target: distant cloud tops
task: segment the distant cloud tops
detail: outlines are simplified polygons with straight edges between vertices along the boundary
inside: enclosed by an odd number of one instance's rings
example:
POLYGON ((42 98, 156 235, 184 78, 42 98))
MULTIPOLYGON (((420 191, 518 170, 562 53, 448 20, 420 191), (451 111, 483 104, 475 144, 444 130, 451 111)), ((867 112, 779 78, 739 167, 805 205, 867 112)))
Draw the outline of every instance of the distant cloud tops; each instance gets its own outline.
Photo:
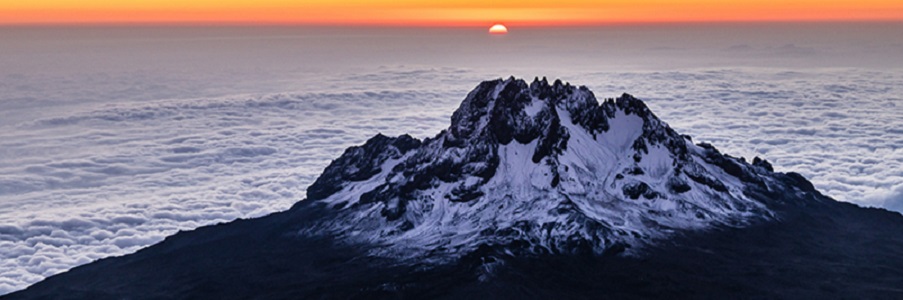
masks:
MULTIPOLYGON (((305 82, 307 92, 169 100, 86 102, 78 106, 62 98, 44 101, 42 107, 28 107, 26 102, 0 102, 20 114, 36 115, 40 110, 53 112, 33 120, 0 124, 0 282, 0 294, 17 290, 51 275, 103 257, 126 254, 160 241, 175 231, 283 210, 304 197, 305 189, 325 166, 348 146, 356 145, 379 132, 390 136, 408 133, 420 138, 431 136, 448 125, 450 115, 473 85, 490 77, 484 71, 440 68, 386 67, 374 71, 332 74, 305 82)), ((693 136, 695 142, 709 142, 733 156, 764 157, 773 163, 777 171, 797 171, 811 179, 818 189, 839 200, 903 211, 903 129, 903 85, 903 73, 852 69, 805 71, 736 68, 665 72, 615 72, 571 73, 562 79, 589 85, 599 99, 629 92, 644 100, 659 117, 678 131, 693 136)), ((79 93, 66 85, 65 90, 50 94, 79 93)), ((532 78, 535 74, 512 74, 532 78)))

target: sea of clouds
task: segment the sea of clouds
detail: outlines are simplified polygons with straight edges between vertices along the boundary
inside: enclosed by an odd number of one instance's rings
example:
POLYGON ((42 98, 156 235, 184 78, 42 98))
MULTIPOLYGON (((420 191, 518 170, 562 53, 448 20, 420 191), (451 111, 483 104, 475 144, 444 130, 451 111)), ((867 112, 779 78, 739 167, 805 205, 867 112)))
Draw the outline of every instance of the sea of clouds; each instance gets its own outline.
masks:
MULTIPOLYGON (((0 56, 5 68, 0 85, 0 295, 24 288, 46 277, 104 257, 127 254, 160 241, 178 231, 281 211, 304 198, 305 190, 328 163, 348 148, 378 133, 397 135, 408 133, 419 138, 432 136, 448 126, 450 116, 465 95, 481 81, 512 75, 529 79, 545 75, 590 87, 600 100, 627 92, 646 101, 654 113, 678 131, 735 156, 767 158, 778 171, 797 171, 813 181, 819 190, 839 200, 903 211, 903 84, 903 69, 822 67, 795 68, 770 66, 704 67, 637 68, 591 65, 531 66, 538 54, 513 64, 483 66, 482 52, 468 54, 477 62, 469 65, 444 56, 441 63, 429 64, 431 48, 419 50, 418 65, 383 64, 405 59, 386 59, 336 68, 322 62, 311 67, 281 67, 296 56, 286 49, 259 50, 279 61, 233 61, 254 58, 254 47, 213 58, 193 52, 118 54, 107 60, 94 52, 105 44, 93 41, 79 60, 71 61, 44 53, 24 55, 33 59, 51 57, 61 61, 25 63, 0 56), (160 54, 160 69, 123 67, 124 62, 160 54), (109 66, 87 68, 103 61, 109 66), (198 60, 200 65, 179 66, 198 60)), ((837 49, 787 45, 738 44, 731 41, 713 51, 730 55, 779 57, 778 62, 825 58, 819 54, 837 49)), ((653 43, 641 52, 667 57, 682 57, 680 47, 660 47, 653 43)), ((526 46, 516 45, 504 50, 483 49, 496 57, 526 46)), ((120 50, 132 53, 147 41, 141 40, 120 50)), ((212 40, 196 46, 196 51, 213 51, 212 40)), ((903 53, 903 45, 880 50, 890 54, 903 53)), ((386 54, 397 50, 386 45, 386 54)))

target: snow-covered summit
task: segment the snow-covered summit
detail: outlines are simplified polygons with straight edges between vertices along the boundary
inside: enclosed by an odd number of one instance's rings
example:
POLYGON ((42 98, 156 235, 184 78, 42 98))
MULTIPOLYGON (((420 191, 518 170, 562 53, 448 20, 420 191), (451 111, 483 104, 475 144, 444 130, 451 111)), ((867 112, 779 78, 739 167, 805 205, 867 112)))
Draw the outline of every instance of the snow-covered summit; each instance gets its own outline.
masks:
POLYGON ((668 237, 677 230, 696 230, 719 226, 739 226, 776 217, 768 207, 769 195, 795 189, 785 182, 794 175, 774 173, 767 161, 756 158, 753 164, 722 154, 708 144, 695 145, 656 117, 643 102, 627 94, 599 103, 591 91, 556 80, 552 85, 544 78, 529 83, 513 78, 482 82, 469 94, 452 116, 450 128, 422 142, 407 135, 391 138, 379 134, 361 146, 350 148, 331 164, 308 190, 308 199, 301 204, 326 207, 335 213, 302 230, 302 234, 327 234, 350 243, 376 244, 380 255, 405 256, 427 253, 466 253, 481 246, 500 246, 533 253, 599 253, 638 246, 668 237))

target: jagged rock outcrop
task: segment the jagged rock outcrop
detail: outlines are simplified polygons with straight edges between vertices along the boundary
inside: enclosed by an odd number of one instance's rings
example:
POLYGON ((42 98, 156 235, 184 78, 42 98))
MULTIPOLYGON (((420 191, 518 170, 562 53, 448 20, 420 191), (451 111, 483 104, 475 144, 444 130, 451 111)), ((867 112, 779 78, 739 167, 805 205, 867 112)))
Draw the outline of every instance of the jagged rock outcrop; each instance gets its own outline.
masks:
POLYGON ((598 102, 591 90, 556 81, 550 85, 546 79, 536 79, 531 83, 511 78, 484 82, 477 86, 454 113, 448 129, 418 144, 406 135, 393 139, 379 135, 335 160, 309 190, 308 201, 337 210, 336 216, 323 220, 303 234, 330 234, 350 243, 374 243, 388 245, 378 251, 394 256, 465 252, 485 245, 514 244, 530 253, 587 251, 601 254, 614 245, 629 248, 667 237, 673 230, 695 230, 718 226, 738 226, 775 218, 764 197, 787 189, 767 163, 758 159, 753 165, 721 153, 708 144, 695 145, 656 117, 643 102, 628 94, 598 102), (411 145, 402 150, 384 145, 396 143, 411 145))

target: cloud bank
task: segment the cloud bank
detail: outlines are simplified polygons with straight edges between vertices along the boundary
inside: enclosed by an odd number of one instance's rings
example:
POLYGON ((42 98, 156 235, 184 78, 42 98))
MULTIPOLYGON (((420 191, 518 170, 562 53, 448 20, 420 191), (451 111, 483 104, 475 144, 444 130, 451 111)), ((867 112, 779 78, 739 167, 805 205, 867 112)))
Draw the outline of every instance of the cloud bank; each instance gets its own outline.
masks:
MULTIPOLYGON (((326 165, 347 147, 359 143, 379 132, 389 135, 409 133, 420 138, 430 136, 447 126, 449 117, 466 93, 480 81, 510 74, 532 78, 538 70, 518 69, 491 72, 463 69, 408 67, 398 66, 322 77, 297 84, 292 92, 185 99, 88 102, 74 107, 63 101, 45 103, 42 107, 16 106, 9 111, 41 117, 0 124, 0 275, 0 294, 17 290, 51 275, 100 258, 131 253, 178 231, 283 210, 304 197, 304 191, 326 165)), ((759 156, 771 160, 778 171, 797 171, 811 179, 820 190, 839 200, 903 210, 903 130, 903 98, 903 72, 844 69, 793 72, 784 70, 730 68, 656 72, 552 72, 573 83, 588 85, 600 99, 627 92, 645 100, 657 115, 679 131, 736 156, 759 156)))
POLYGON ((356 92, 353 87, 344 91, 297 94, 278 94, 259 97, 178 100, 109 105, 7 126, 0 135, 0 265, 0 294, 23 288, 46 277, 103 257, 126 254, 157 242, 178 231, 241 218, 260 216, 287 208, 304 197, 305 189, 328 163, 348 146, 360 143, 378 132, 395 135, 409 132, 422 137, 435 132, 445 124, 452 110, 460 91, 370 89, 356 92), (424 113, 425 106, 438 108, 424 113))
POLYGON ((100 258, 133 252, 180 230, 279 211, 302 199, 306 186, 346 147, 357 144, 376 133, 430 136, 447 126, 449 116, 468 91, 483 80, 514 75, 519 77, 548 76, 590 86, 600 99, 630 93, 645 100, 657 115, 681 132, 711 143, 730 155, 767 157, 779 171, 798 171, 811 179, 820 190, 839 200, 903 210, 903 108, 903 69, 903 40, 898 23, 820 24, 733 24, 673 26, 610 26, 602 28, 515 28, 503 38, 487 36, 484 29, 264 27, 82 27, 0 28, 0 115, 0 294, 20 289, 43 278, 100 258))

